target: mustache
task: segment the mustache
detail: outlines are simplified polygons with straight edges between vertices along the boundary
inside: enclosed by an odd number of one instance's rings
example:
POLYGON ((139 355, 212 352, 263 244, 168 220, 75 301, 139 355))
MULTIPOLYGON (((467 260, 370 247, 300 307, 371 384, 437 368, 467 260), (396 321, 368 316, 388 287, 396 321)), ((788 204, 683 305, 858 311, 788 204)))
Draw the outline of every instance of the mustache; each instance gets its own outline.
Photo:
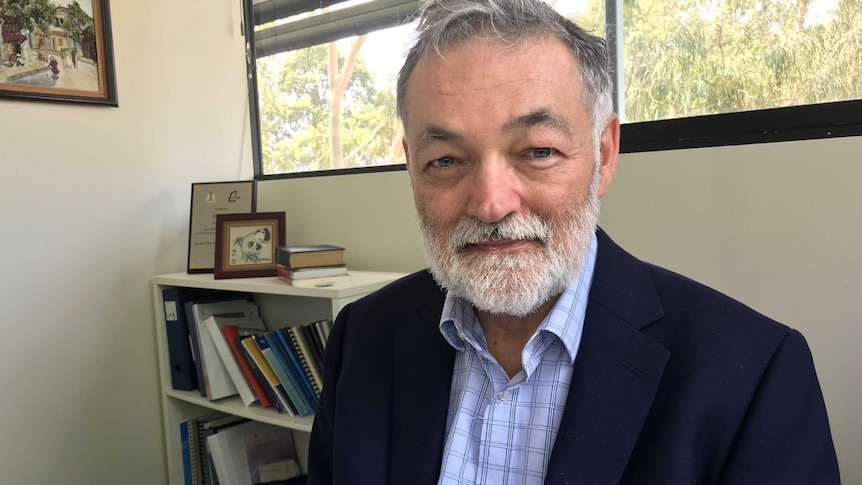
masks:
POLYGON ((523 213, 519 214, 510 214, 499 221, 491 223, 486 223, 474 217, 466 217, 462 219, 451 229, 448 239, 449 246, 454 250, 460 250, 470 245, 503 239, 522 240, 529 240, 537 242, 546 247, 550 243, 553 233, 551 225, 537 215, 530 213, 523 213))

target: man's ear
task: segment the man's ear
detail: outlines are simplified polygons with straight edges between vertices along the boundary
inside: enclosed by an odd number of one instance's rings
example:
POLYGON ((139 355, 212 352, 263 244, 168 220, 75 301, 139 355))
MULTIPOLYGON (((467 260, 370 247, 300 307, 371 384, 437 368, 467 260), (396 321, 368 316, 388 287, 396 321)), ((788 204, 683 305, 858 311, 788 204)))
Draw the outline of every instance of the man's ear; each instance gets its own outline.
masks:
POLYGON ((620 128, 619 117, 614 113, 612 113, 604 130, 601 135, 599 148, 600 162, 599 168, 600 172, 600 176, 598 192, 598 197, 603 198, 616 171, 619 150, 620 128))

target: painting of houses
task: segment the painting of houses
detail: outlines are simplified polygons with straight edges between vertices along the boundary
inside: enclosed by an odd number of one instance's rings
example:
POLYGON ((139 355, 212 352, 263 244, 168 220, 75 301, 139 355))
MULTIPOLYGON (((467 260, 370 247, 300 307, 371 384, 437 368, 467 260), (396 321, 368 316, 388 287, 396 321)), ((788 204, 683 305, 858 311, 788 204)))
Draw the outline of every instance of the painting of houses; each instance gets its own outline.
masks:
POLYGON ((32 97, 50 100, 100 102, 116 105, 109 22, 107 16, 107 0, 0 0, 0 95, 32 97))

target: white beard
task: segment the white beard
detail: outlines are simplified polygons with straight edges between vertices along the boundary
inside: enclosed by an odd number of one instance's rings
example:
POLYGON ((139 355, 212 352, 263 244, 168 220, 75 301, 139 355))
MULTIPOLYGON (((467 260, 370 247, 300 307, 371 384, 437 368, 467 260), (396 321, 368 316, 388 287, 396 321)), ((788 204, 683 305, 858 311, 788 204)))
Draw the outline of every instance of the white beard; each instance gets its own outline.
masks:
POLYGON ((466 299, 479 311, 523 317, 532 313, 552 298, 562 293, 578 275, 586 260, 592 238, 597 226, 599 214, 598 188, 600 176, 597 163, 589 192, 584 200, 574 202, 568 211, 553 219, 529 212, 509 215, 496 223, 484 223, 473 217, 465 217, 449 230, 434 227, 423 210, 419 206, 421 236, 426 257, 435 280, 452 295, 466 299), (473 253, 463 250, 468 245, 497 239, 533 240, 537 244, 516 253, 473 253))

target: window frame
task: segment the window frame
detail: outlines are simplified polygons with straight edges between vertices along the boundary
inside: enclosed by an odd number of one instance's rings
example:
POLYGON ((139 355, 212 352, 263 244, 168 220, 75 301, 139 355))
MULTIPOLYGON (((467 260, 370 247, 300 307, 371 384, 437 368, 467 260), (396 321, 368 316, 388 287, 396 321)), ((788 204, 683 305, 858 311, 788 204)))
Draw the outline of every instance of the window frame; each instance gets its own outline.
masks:
MULTIPOLYGON (((836 138, 862 135, 862 99, 734 112, 621 124, 620 153, 632 153, 836 138)), ((255 26, 275 20, 275 10, 279 9, 281 19, 286 11, 295 14, 337 4, 346 0, 271 0, 255 5, 252 0, 243 0, 243 10, 250 121, 254 175, 255 180, 285 179, 397 171, 407 170, 405 164, 359 167, 281 174, 263 174, 263 168, 256 66, 257 52, 255 26)), ((622 0, 606 0, 607 36, 612 65, 615 111, 619 109, 619 90, 622 42, 619 38, 622 0)), ((282 28, 279 32, 287 38, 292 49, 307 47, 357 33, 332 28, 308 37, 300 37, 282 28)), ((399 23, 410 21, 417 12, 405 16, 401 8, 408 4, 419 4, 417 0, 376 0, 377 8, 370 9, 385 15, 394 11, 399 23)), ((396 25, 389 16, 383 20, 372 16, 371 20, 360 28, 360 34, 396 25)), ((322 15, 302 20, 301 31, 313 30, 327 23, 322 15)), ((342 21, 342 15, 328 14, 329 20, 342 21)), ((279 35, 274 30, 267 38, 279 35)))

